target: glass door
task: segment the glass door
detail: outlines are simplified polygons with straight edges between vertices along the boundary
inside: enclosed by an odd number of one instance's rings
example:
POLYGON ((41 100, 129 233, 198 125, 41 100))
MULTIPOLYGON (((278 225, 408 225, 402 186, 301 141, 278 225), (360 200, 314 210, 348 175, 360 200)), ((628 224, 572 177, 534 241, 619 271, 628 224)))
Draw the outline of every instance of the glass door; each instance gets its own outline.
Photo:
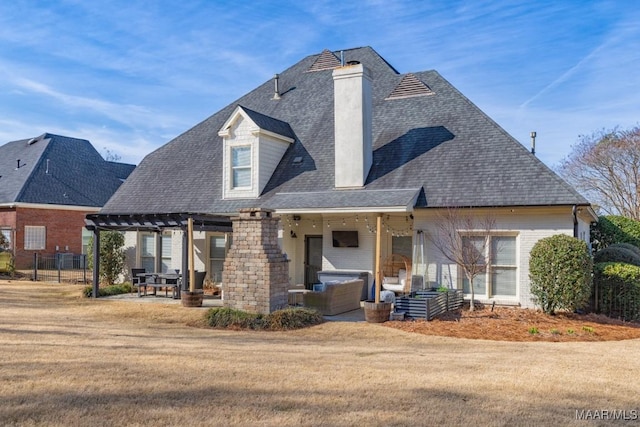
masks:
POLYGON ((311 289, 313 284, 318 282, 318 273, 322 268, 323 250, 322 252, 323 241, 321 235, 307 235, 305 238, 305 286, 307 289, 311 289))

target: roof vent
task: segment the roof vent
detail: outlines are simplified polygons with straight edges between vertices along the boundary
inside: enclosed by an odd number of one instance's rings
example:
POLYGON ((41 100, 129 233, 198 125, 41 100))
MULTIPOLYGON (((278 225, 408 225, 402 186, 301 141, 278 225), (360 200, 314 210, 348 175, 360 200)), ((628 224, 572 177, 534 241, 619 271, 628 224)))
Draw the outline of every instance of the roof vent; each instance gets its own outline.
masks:
POLYGON ((416 77, 412 72, 403 77, 399 84, 395 87, 391 94, 385 100, 394 99, 400 99, 405 98, 431 95, 435 94, 426 84, 416 77))
POLYGON ((28 145, 32 145, 33 144, 39 140, 38 138, 31 138, 27 143, 28 145))
POLYGON ((19 159, 17 159, 17 166, 15 170, 17 170, 21 168, 22 167, 26 166, 26 164, 24 163, 21 164, 21 160, 19 159))
POLYGON ((315 62, 312 65, 306 72, 311 72, 332 69, 342 66, 340 60, 329 50, 325 49, 317 58, 315 62))
POLYGON ((275 74, 274 79, 274 94, 272 99, 277 100, 278 100, 282 97, 280 97, 279 86, 279 75, 277 74, 275 74))
POLYGON ((293 164, 298 164, 302 163, 303 159, 301 156, 298 156, 293 159, 293 164))

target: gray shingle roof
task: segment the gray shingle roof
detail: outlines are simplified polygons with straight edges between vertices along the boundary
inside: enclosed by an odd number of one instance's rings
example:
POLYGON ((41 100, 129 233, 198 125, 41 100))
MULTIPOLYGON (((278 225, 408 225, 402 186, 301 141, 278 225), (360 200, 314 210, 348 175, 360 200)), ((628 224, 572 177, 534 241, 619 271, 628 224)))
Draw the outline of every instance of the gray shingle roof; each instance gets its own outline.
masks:
POLYGON ((262 129, 270 131, 280 135, 295 139, 295 135, 293 131, 288 123, 265 115, 258 112, 252 110, 243 106, 240 106, 254 122, 258 126, 262 129))
POLYGON ((109 199, 135 166, 105 161, 90 143, 86 140, 45 133, 39 137, 10 142, 0 147, 0 203, 30 203, 101 207, 109 199), (17 168, 17 158, 24 166, 17 168))
MULTIPOLYGON (((281 99, 273 100, 273 82, 269 80, 147 156, 105 206, 103 213, 199 212, 232 213, 242 207, 275 207, 284 209, 285 205, 309 207, 315 204, 327 208, 345 208, 354 206, 354 193, 334 190, 334 152, 333 81, 331 69, 307 72, 320 55, 311 55, 279 74, 281 99), (259 199, 222 200, 222 138, 216 134, 238 104, 263 116, 287 123, 297 139, 287 151, 259 199), (313 202, 312 197, 322 197, 322 202, 313 202), (299 164, 292 161, 297 157, 303 158, 299 164)), ((432 91, 432 95, 386 99, 404 78, 370 47, 344 50, 344 61, 359 61, 371 70, 373 75, 373 121, 374 163, 360 197, 375 195, 369 205, 380 209, 398 202, 392 191, 368 192, 372 190, 423 189, 415 207, 556 205, 589 204, 586 200, 474 105, 435 71, 412 73, 432 91)))

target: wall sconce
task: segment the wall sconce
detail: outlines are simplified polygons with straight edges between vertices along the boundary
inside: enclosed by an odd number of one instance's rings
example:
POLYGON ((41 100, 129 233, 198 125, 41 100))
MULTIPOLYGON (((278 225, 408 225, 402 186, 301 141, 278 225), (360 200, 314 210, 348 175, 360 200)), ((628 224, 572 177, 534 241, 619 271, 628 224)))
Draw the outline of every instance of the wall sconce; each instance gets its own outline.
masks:
POLYGON ((297 237, 296 233, 292 230, 291 229, 290 234, 291 238, 297 238, 297 237))

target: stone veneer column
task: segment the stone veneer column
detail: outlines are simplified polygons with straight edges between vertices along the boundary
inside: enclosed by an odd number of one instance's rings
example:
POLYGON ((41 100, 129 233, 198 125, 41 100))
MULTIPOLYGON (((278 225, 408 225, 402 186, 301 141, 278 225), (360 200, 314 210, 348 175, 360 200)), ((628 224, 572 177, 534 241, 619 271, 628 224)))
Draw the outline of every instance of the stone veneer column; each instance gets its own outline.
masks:
POLYGON ((278 245, 278 229, 279 219, 272 217, 273 210, 248 208, 239 210, 239 217, 232 218, 233 228, 233 243, 227 255, 224 265, 222 289, 224 293, 224 306, 251 312, 266 314, 286 306, 288 301, 288 290, 289 274, 288 261, 278 245))

